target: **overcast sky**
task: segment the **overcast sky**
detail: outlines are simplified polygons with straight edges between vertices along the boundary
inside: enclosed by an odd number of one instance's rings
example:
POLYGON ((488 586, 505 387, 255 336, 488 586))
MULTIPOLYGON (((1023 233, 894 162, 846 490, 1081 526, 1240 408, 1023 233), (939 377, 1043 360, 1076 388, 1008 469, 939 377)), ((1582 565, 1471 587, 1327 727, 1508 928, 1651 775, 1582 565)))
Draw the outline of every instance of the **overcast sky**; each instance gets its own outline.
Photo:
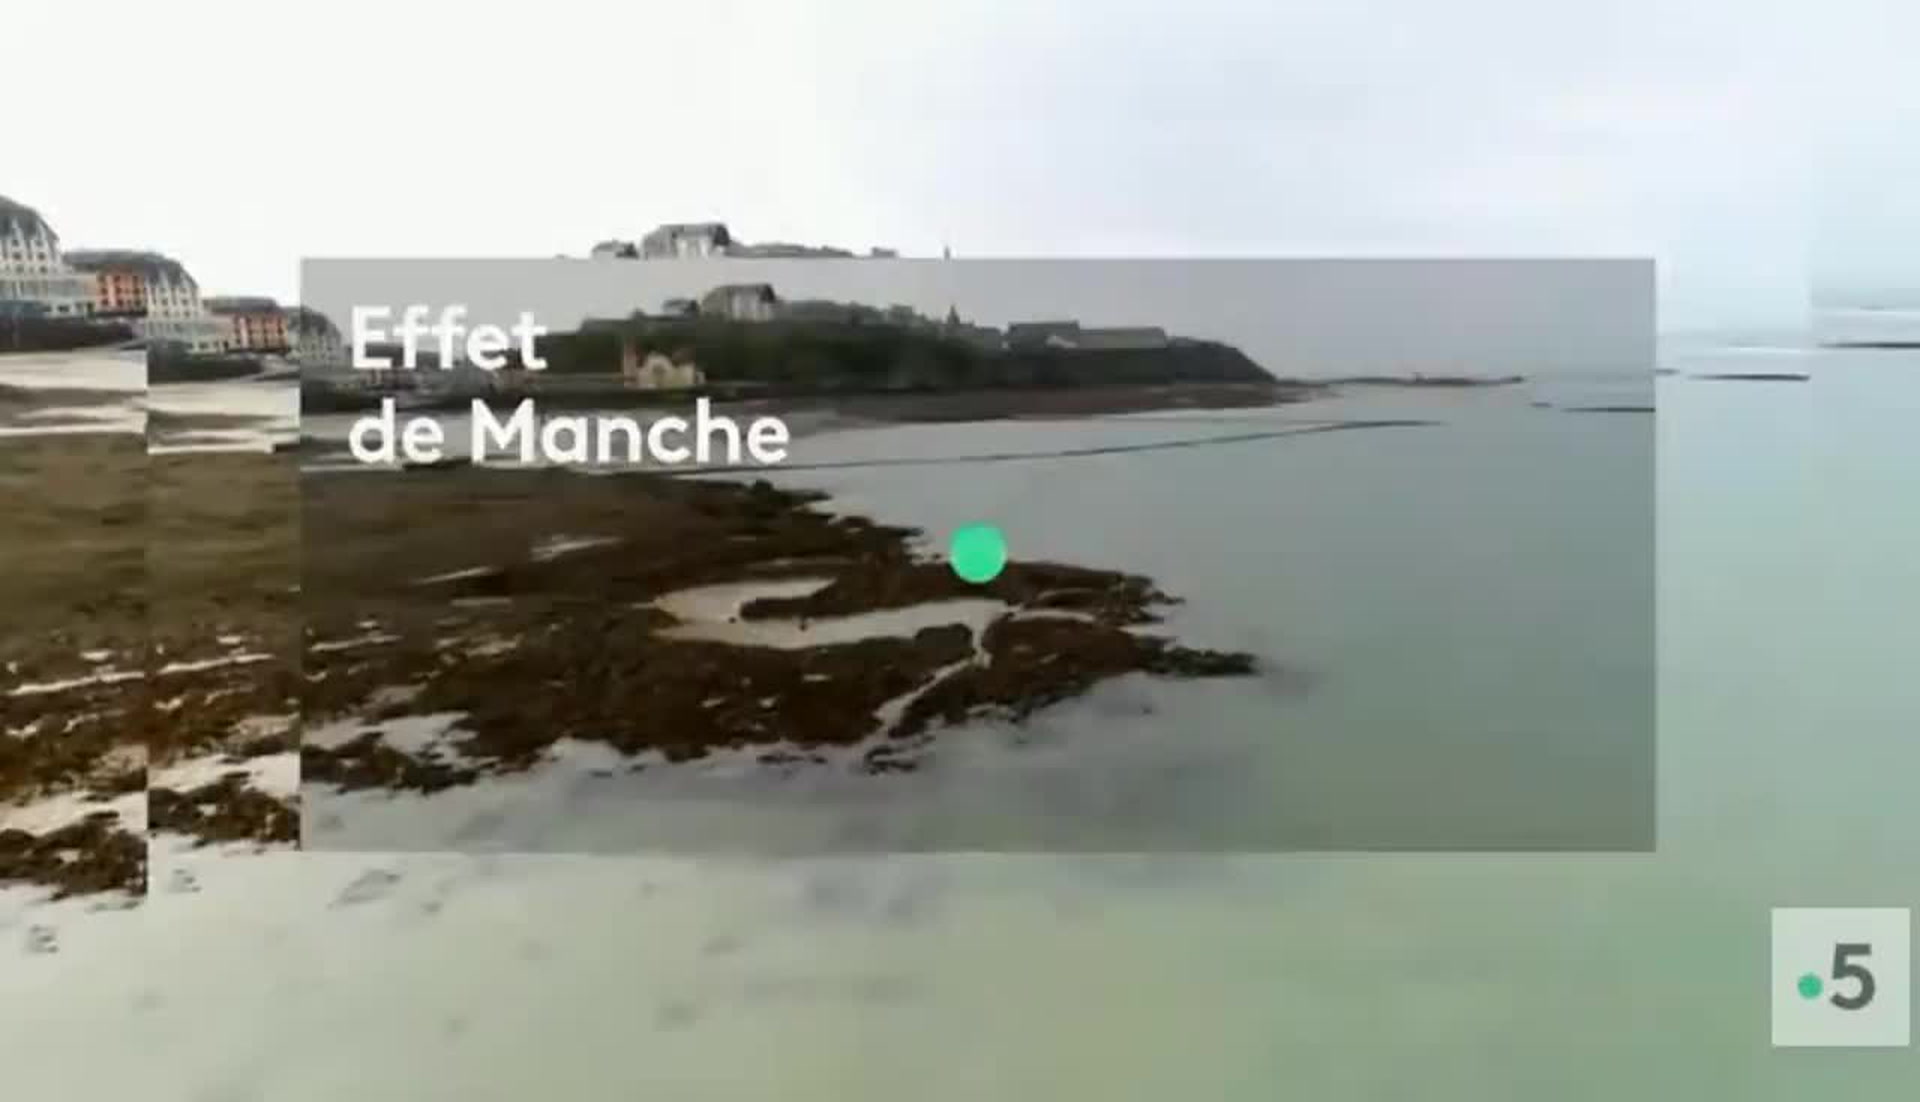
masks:
POLYGON ((183 259, 208 292, 295 296, 301 256, 554 256, 666 221, 725 218, 740 236, 983 256, 1111 256, 1400 254, 1653 255, 1661 262, 1663 321, 1669 328, 1798 321, 1812 272, 1836 288, 1920 287, 1920 67, 1899 54, 1920 39, 1920 7, 1905 0, 1454 0, 1239 0, 951 0, 935 5, 887 0, 471 3, 335 2, 283 16, 293 5, 112 3, 15 5, 7 17, 7 86, 33 90, 33 110, 9 110, 0 192, 41 208, 71 246, 149 246, 183 259))
POLYGON ((1412 373, 1647 378, 1655 348, 1650 274, 1645 260, 1054 260, 737 260, 642 263, 575 261, 311 261, 303 266, 303 301, 334 319, 350 340, 355 307, 386 307, 390 314, 373 327, 389 335, 408 304, 462 304, 468 329, 483 322, 510 327, 526 312, 554 332, 573 330, 586 318, 617 318, 729 282, 770 282, 783 297, 912 306, 928 317, 941 317, 950 306, 970 320, 998 327, 1020 321, 1067 318, 1092 326, 1157 324, 1174 335, 1227 341, 1276 375, 1301 377, 1412 373))

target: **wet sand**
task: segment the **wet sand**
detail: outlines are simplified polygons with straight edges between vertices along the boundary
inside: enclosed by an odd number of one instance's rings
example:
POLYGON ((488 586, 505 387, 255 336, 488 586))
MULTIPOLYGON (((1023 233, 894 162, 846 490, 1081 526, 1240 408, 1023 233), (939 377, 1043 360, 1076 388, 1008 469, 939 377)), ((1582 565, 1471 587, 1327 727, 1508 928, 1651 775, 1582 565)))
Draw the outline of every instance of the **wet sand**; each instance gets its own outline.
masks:
POLYGON ((0 819, 0 881, 38 884, 60 895, 144 890, 147 835, 282 848, 298 844, 300 784, 426 793, 538 767, 563 743, 598 743, 635 767, 744 750, 780 768, 853 747, 865 771, 907 770, 942 728, 986 715, 1014 720, 1125 672, 1202 678, 1252 673, 1250 656, 1189 649, 1143 629, 1172 599, 1146 578, 1055 563, 1014 562, 989 585, 971 586, 915 551, 914 532, 836 513, 819 496, 736 482, 543 470, 460 469, 302 475, 293 456, 262 453, 149 454, 141 437, 118 434, 0 439, 0 498, 16 533, 0 551, 0 819))
POLYGON ((974 587, 912 552, 910 531, 831 513, 817 496, 743 484, 625 475, 459 469, 310 477, 304 494, 308 531, 331 534, 307 544, 304 719, 330 732, 303 747, 304 782, 431 791, 538 766, 562 740, 603 744, 633 759, 689 760, 722 750, 763 747, 769 763, 872 741, 863 761, 872 770, 909 768, 928 730, 985 714, 1015 718, 1126 671, 1204 677, 1252 672, 1249 656, 1190 650, 1129 628, 1154 622, 1154 609, 1171 601, 1145 578, 1060 564, 1016 562, 990 584, 974 587), (457 731, 422 748, 392 729, 427 716, 460 716, 457 731), (406 515, 433 516, 433 524, 400 525, 406 515))
POLYGON ((132 433, 0 438, 0 508, 7 517, 7 538, 0 541, 0 817, 0 880, 54 885, 63 893, 140 890, 145 880, 145 745, 140 722, 146 612, 145 441, 132 433))
POLYGON ((150 455, 138 435, 67 435, 0 440, 4 463, 0 499, 21 536, 0 550, 0 606, 9 610, 0 646, 0 879, 42 883, 60 893, 143 888, 145 833, 175 831, 203 840, 293 843, 296 688, 297 471, 265 455, 150 455), (277 757, 284 763, 268 785, 225 799, 226 774, 277 757), (243 830, 213 806, 224 802, 253 817, 243 830), (262 795, 278 804, 271 814, 258 808, 262 795))

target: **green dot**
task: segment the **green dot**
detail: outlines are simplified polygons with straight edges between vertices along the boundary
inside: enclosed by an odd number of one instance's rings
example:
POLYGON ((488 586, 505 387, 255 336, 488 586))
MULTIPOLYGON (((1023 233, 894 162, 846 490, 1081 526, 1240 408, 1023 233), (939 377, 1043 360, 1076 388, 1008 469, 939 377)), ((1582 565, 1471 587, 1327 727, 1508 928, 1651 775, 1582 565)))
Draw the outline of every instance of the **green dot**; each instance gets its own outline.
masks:
POLYGON ((981 584, 991 581, 1001 573, 1007 562, 1007 550, 1004 536, 998 528, 989 524, 973 524, 959 528, 952 533, 949 546, 950 565, 958 577, 970 583, 981 584))
POLYGON ((1819 998, 1823 991, 1823 984, 1819 976, 1813 973, 1807 973, 1800 977, 1797 983, 1798 994, 1804 999, 1811 1000, 1819 998))

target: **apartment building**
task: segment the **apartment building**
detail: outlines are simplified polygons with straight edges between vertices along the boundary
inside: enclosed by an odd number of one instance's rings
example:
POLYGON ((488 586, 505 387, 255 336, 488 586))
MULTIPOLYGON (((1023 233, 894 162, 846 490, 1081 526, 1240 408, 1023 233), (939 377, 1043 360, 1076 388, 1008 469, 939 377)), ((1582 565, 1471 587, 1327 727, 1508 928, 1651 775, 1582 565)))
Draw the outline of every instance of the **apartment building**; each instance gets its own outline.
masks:
POLYGON ((286 314, 272 298, 235 296, 206 298, 203 303, 209 314, 225 320, 229 327, 228 346, 231 350, 267 353, 285 353, 291 346, 286 314))
POLYGON ((66 254, 67 263, 91 277, 94 305, 130 318, 138 335, 151 342, 171 344, 196 353, 220 352, 229 349, 231 328, 225 320, 209 313, 201 300, 197 284, 179 262, 158 253, 136 250, 87 250, 66 254))
POLYGON ((58 236, 48 222, 33 208, 0 195, 0 314, 64 317, 86 317, 93 313, 94 299, 92 281, 84 274, 73 270, 60 253, 58 236))

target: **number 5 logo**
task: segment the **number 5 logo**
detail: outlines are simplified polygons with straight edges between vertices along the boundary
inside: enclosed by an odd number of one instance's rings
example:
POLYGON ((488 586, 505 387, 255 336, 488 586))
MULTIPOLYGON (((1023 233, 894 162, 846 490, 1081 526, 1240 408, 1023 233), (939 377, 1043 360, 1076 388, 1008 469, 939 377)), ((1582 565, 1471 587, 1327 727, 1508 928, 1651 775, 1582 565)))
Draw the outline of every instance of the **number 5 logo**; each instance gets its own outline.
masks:
POLYGON ((1870 957, 1872 950, 1871 945, 1860 943, 1836 944, 1833 955, 1832 976, 1836 985, 1850 978, 1858 983, 1855 993, 1850 996, 1836 991, 1830 998, 1831 1004, 1845 1011, 1860 1011, 1872 1004, 1877 990, 1874 974, 1867 967, 1854 962, 1854 958, 1870 957))
POLYGON ((1909 911, 1891 908, 1780 908, 1772 912, 1772 1037, 1775 1047, 1903 1047, 1910 1044, 1911 924, 1909 911))

